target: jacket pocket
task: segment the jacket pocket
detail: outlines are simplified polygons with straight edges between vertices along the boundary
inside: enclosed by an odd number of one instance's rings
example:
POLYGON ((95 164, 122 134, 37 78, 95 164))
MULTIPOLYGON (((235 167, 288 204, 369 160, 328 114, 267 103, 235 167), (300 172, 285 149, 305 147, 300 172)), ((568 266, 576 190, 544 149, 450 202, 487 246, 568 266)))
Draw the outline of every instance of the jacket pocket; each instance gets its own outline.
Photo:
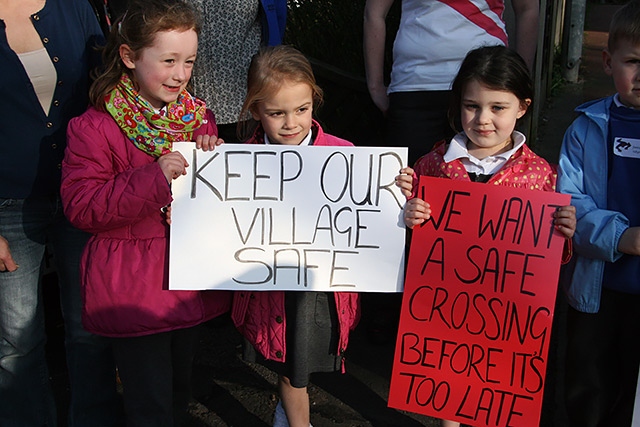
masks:
POLYGON ((251 295, 251 292, 238 291, 234 292, 231 313, 231 317, 237 329, 244 325, 247 311, 251 295))

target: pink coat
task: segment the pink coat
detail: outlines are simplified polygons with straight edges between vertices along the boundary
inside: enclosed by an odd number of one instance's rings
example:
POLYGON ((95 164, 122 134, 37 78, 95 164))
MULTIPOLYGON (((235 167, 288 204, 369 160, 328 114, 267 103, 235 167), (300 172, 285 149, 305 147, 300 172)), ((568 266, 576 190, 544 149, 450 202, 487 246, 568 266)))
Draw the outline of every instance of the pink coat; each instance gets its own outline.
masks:
MULTIPOLYGON (((544 159, 533 152, 527 145, 524 145, 511 156, 499 171, 494 174, 487 182, 487 184, 554 192, 556 191, 557 174, 556 167, 550 164, 544 159)), ((418 159, 414 167, 414 197, 417 190, 418 176, 428 176, 446 178, 457 180, 471 181, 460 158, 447 163, 443 159, 449 145, 443 140, 435 145, 432 151, 418 159)), ((568 263, 572 256, 573 252, 571 239, 566 238, 562 261, 563 265, 568 263)))
MULTIPOLYGON (((286 334, 285 291, 261 291, 257 292, 243 291, 234 292, 231 316, 238 329, 266 359, 284 362, 286 357, 286 334)), ((334 292, 335 300, 340 327, 339 331, 338 354, 343 355, 347 347, 350 333, 358 323, 360 315, 360 307, 359 294, 350 292, 334 292)), ((315 139, 312 145, 323 146, 353 146, 350 142, 331 135, 325 134, 318 123, 314 121, 313 128, 315 139)), ((255 144, 264 144, 263 131, 259 128, 254 136, 248 143, 255 144)))
MULTIPOLYGON (((125 136, 109 114, 90 108, 87 112, 71 121, 68 128, 68 142, 62 167, 62 180, 61 193, 65 213, 73 225, 93 234, 84 250, 80 268, 83 303, 83 324, 88 331, 105 336, 128 337, 147 335, 193 326, 226 312, 230 307, 230 292, 218 291, 168 291, 168 226, 161 208, 172 202, 171 190, 158 164, 153 157, 136 148, 125 136)), ((207 121, 195 134, 218 134, 212 112, 208 112, 207 121)))
MULTIPOLYGON (((557 176, 556 170, 545 159, 535 154, 528 146, 524 145, 507 160, 502 168, 489 179, 488 184, 547 191, 555 191, 557 176)), ((469 181, 471 180, 466 172, 465 167, 459 159, 446 163, 443 158, 446 152, 448 145, 444 140, 435 145, 431 152, 418 159, 413 169, 418 176, 422 175, 469 181)))

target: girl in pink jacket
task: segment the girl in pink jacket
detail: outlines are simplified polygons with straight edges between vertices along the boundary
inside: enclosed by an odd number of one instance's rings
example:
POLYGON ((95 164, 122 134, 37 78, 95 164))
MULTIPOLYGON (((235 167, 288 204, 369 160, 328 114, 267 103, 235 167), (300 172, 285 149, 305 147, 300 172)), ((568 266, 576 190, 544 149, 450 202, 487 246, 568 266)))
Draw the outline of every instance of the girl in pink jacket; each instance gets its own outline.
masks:
MULTIPOLYGON (((254 347, 263 359, 264 364, 279 374, 278 387, 281 399, 276 409, 273 426, 309 426, 310 415, 307 389, 310 373, 343 370, 344 356, 350 331, 355 327, 359 318, 359 297, 357 293, 340 292, 262 291, 258 292, 235 292, 233 302, 232 317, 236 326, 254 347)), ((322 101, 322 90, 317 86, 309 61, 299 52, 288 45, 262 49, 253 59, 249 70, 247 94, 240 117, 250 114, 256 127, 248 143, 261 144, 351 146, 350 142, 324 133, 318 123, 312 119, 313 107, 322 101)))
POLYGON ((167 290, 168 226, 163 209, 172 202, 170 182, 185 174, 186 161, 180 153, 171 151, 173 141, 196 141, 199 148, 210 150, 223 141, 216 139, 217 130, 213 116, 202 101, 191 96, 186 89, 196 56, 199 26, 196 15, 190 6, 180 0, 141 0, 131 2, 128 11, 114 26, 104 51, 105 69, 90 88, 92 106, 85 114, 71 121, 68 130, 68 143, 62 169, 61 191, 65 214, 74 225, 93 234, 84 250, 81 266, 84 326, 91 332, 112 338, 115 357, 122 383, 127 425, 144 426, 179 426, 185 416, 190 395, 191 364, 197 336, 195 326, 230 309, 230 293, 218 291, 193 292, 167 290))

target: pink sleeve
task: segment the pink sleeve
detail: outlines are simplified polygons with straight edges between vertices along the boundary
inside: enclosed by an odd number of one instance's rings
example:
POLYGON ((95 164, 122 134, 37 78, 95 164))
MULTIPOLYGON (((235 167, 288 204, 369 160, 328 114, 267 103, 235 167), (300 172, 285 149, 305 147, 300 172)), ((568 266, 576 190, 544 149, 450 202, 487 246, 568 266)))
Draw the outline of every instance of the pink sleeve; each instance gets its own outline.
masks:
POLYGON ((172 201, 170 188, 157 162, 153 161, 137 166, 131 165, 124 139, 120 134, 105 132, 101 125, 106 120, 97 120, 94 113, 93 120, 86 114, 71 120, 67 134, 68 142, 62 166, 62 178, 61 193, 65 214, 76 227, 94 233, 110 230, 128 225, 156 212, 172 201))
POLYGON ((218 136, 218 130, 217 125, 214 114, 211 110, 207 109, 205 117, 206 122, 203 122, 200 128, 197 129, 194 133, 194 141, 196 136, 201 135, 213 135, 218 136))

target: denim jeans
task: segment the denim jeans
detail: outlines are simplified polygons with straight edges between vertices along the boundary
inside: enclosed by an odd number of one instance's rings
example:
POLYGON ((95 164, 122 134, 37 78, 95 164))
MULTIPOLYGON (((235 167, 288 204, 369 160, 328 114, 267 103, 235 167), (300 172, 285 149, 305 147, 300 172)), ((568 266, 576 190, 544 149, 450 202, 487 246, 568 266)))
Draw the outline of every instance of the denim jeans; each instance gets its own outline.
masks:
POLYGON ((89 235, 73 227, 64 217, 58 196, 22 199, 0 199, 0 235, 7 239, 13 258, 20 268, 13 272, 0 272, 0 425, 6 427, 55 426, 57 422, 55 405, 50 385, 44 348, 46 342, 42 293, 40 287, 41 267, 46 244, 52 248, 58 276, 61 308, 64 320, 66 357, 71 391, 68 426, 114 426, 121 411, 115 381, 115 366, 112 353, 107 339, 86 332, 82 327, 79 265, 82 252, 89 235))

